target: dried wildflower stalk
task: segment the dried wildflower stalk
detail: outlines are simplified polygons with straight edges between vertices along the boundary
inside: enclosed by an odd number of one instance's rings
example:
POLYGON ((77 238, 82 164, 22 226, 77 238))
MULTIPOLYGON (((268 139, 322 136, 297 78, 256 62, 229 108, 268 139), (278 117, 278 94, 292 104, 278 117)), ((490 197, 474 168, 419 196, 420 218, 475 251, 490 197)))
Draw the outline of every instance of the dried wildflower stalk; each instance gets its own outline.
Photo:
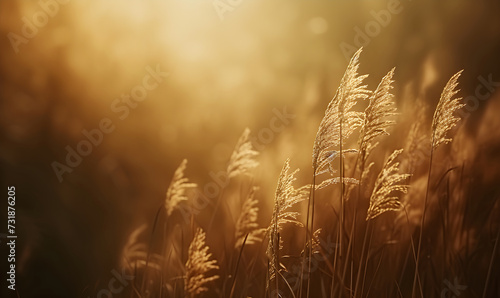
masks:
POLYGON ((452 98, 459 92, 456 88, 459 85, 457 81, 463 71, 459 71, 450 78, 442 92, 440 99, 434 114, 431 129, 432 127, 431 147, 430 151, 429 170, 427 182, 426 193, 424 201, 422 216, 420 222, 420 226, 419 239, 417 247, 417 254, 415 270, 412 293, 413 296, 416 291, 417 280, 421 248, 422 242, 423 228, 425 221, 429 191, 431 180, 433 154, 434 150, 441 144, 445 144, 451 142, 452 138, 446 138, 447 132, 457 124, 460 119, 452 114, 456 111, 466 105, 460 103, 461 98, 452 98))
POLYGON ((200 228, 198 228, 190 245, 188 251, 188 259, 185 265, 186 270, 184 278, 185 280, 185 285, 184 289, 187 296, 192 297, 208 290, 206 284, 219 278, 218 275, 207 276, 207 274, 210 270, 219 269, 216 260, 210 260, 212 254, 208 252, 209 248, 205 243, 206 236, 204 231, 200 228))
POLYGON ((254 159, 259 154, 257 151, 253 150, 252 145, 249 139, 250 133, 250 129, 246 128, 241 136, 238 141, 234 150, 232 154, 227 168, 227 172, 228 178, 231 178, 241 174, 245 174, 249 172, 249 170, 255 168, 260 164, 254 159))
MULTIPOLYGON (((354 131, 362 125, 363 121, 363 117, 361 112, 351 111, 357 100, 368 98, 370 92, 365 85, 361 85, 363 81, 368 75, 358 75, 359 61, 359 55, 363 49, 359 49, 352 58, 343 77, 334 97, 329 104, 326 110, 317 132, 313 148, 312 163, 316 175, 323 171, 329 164, 324 162, 332 159, 332 147, 340 146, 354 131)), ((342 153, 346 152, 340 149, 342 153)))
MULTIPOLYGON (((227 179, 229 179, 243 174, 250 175, 249 171, 260 164, 254 159, 259 153, 252 148, 251 140, 250 142, 249 138, 250 134, 250 129, 246 128, 243 133, 240 137, 235 147, 230 158, 226 172, 227 174, 227 179)), ((212 228, 221 202, 222 194, 216 200, 215 209, 210 220, 207 231, 210 232, 212 228)))
POLYGON ((168 216, 170 216, 180 202, 185 201, 188 199, 186 195, 186 190, 190 188, 195 188, 198 186, 194 183, 188 183, 189 179, 184 177, 184 172, 186 168, 188 160, 184 159, 176 170, 166 194, 165 206, 168 216))
MULTIPOLYGON (((344 201, 344 186, 346 182, 352 182, 357 183, 358 181, 353 178, 345 179, 344 170, 344 154, 348 152, 356 152, 355 149, 344 150, 344 143, 356 129, 363 125, 363 113, 350 110, 355 106, 358 100, 363 100, 369 97, 370 93, 366 85, 362 85, 363 81, 368 75, 358 75, 359 63, 359 57, 362 51, 361 47, 353 56, 350 61, 335 95, 329 104, 326 110, 317 132, 313 147, 312 161, 313 173, 313 185, 316 184, 316 176, 328 171, 332 177, 334 174, 332 165, 333 160, 338 156, 340 157, 339 167, 340 171, 339 179, 333 177, 320 184, 320 188, 339 182, 341 186, 340 195, 341 208, 340 213, 339 233, 344 230, 344 214, 345 210, 344 201), (339 147, 338 152, 332 151, 334 147, 339 147)), ((313 188, 311 202, 308 206, 307 219, 307 228, 312 236, 314 229, 314 190, 313 188), (311 209, 311 216, 308 215, 311 209)), ((340 250, 342 255, 342 243, 343 241, 341 236, 340 241, 340 250)), ((309 291, 310 278, 308 279, 307 293, 309 291)), ((309 252, 309 260, 311 260, 311 252, 309 252)), ((309 261, 309 270, 312 264, 309 261)), ((311 238, 308 242, 312 242, 311 238)))
POLYGON ((452 98, 457 94, 459 90, 455 90, 459 83, 457 81, 463 71, 460 71, 453 75, 450 79, 443 90, 438 104, 433 117, 432 126, 432 150, 436 148, 441 144, 445 144, 451 142, 452 138, 446 138, 447 132, 456 125, 460 118, 453 115, 455 111, 465 106, 465 104, 460 103, 461 97, 457 98, 452 98))
POLYGON ((405 181, 411 174, 399 174, 399 162, 395 162, 395 160, 400 153, 404 150, 400 149, 401 150, 396 150, 390 155, 376 180, 374 188, 370 199, 370 203, 366 220, 372 219, 387 211, 398 210, 402 207, 398 197, 392 194, 395 192, 407 193, 409 186, 400 182, 405 181))
POLYGON ((310 186, 308 185, 295 189, 293 186, 293 182, 297 179, 293 176, 300 170, 298 169, 290 173, 288 173, 290 169, 289 160, 288 158, 285 162, 279 177, 275 195, 275 201, 273 211, 273 215, 270 224, 267 229, 266 234, 268 235, 269 239, 267 250, 267 255, 270 260, 269 269, 269 280, 272 280, 276 275, 278 269, 279 271, 279 251, 282 247, 282 242, 279 238, 279 234, 282 229, 284 224, 291 223, 301 226, 303 225, 297 219, 299 212, 287 211, 287 210, 305 199, 308 195, 310 186))
POLYGON ((361 179, 365 178, 373 164, 372 163, 365 167, 368 158, 372 151, 379 143, 373 141, 378 137, 384 135, 389 135, 386 129, 395 124, 395 121, 386 119, 387 117, 396 115, 396 108, 393 100, 394 96, 391 92, 394 72, 394 67, 387 75, 383 77, 380 83, 376 89, 371 95, 369 99, 369 104, 365 111, 364 116, 363 124, 361 125, 360 136, 358 143, 360 150, 360 159, 359 168, 362 170, 361 179))
POLYGON ((252 187, 248 195, 243 204, 241 213, 236 223, 235 240, 236 238, 235 249, 241 247, 246 236, 248 234, 245 244, 253 244, 262 240, 262 236, 265 229, 259 229, 257 224, 258 212, 259 209, 256 205, 258 204, 258 200, 254 198, 255 196, 255 192, 259 187, 252 187))

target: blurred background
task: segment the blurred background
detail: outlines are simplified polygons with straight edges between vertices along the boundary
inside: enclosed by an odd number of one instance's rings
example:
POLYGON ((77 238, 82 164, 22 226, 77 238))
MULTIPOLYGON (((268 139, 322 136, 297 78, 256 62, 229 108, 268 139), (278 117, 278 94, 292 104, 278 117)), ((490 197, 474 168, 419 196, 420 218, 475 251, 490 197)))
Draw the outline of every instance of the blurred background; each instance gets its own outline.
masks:
MULTIPOLYGON (((300 183, 309 183, 311 150, 317 127, 353 52, 363 45, 360 73, 370 73, 366 82, 371 90, 392 67, 396 67, 394 91, 398 108, 411 113, 418 98, 430 104, 429 117, 446 82, 458 70, 465 69, 460 81, 461 97, 476 96, 476 87, 487 81, 500 82, 500 1, 265 1, 261 0, 167 1, 54 1, 2 1, 0 6, 0 157, 2 189, 15 184, 17 197, 17 285, 21 297, 31 297, 43 292, 53 297, 79 297, 99 280, 108 280, 112 269, 117 267, 121 250, 130 231, 142 223, 152 224, 155 211, 162 202, 174 170, 184 157, 189 160, 186 176, 201 186, 211 181, 210 172, 224 171, 234 145, 246 126, 251 129, 255 147, 262 153, 256 175, 261 188, 262 206, 270 206, 277 176, 284 160, 292 156, 292 168, 301 167, 300 183), (82 132, 99 129, 104 118, 113 127, 79 164, 58 176, 53 163, 65 164, 69 146, 75 150, 86 137, 82 132), (268 134, 272 118, 290 115, 281 119, 285 129, 268 134)), ((492 83, 480 92, 491 94, 484 100, 469 103, 466 122, 461 129, 473 139, 476 124, 485 114, 500 83, 492 83)), ((267 223, 270 211, 263 208, 261 222, 267 223)), ((2 226, 6 214, 2 210, 2 226)))

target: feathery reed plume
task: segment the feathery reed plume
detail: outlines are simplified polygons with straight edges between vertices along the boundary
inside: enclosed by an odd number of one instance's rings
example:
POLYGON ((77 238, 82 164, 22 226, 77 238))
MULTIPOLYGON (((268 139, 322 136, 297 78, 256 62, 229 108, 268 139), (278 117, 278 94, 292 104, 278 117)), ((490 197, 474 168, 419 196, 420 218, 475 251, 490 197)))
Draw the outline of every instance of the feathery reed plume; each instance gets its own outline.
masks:
POLYGON ((190 188, 195 188, 198 186, 194 183, 188 183, 189 179, 184 177, 184 172, 186 168, 188 160, 184 159, 176 170, 173 177, 166 194, 165 206, 168 216, 170 216, 180 202, 185 201, 188 199, 186 195, 186 190, 190 188))
POLYGON ((308 195, 310 185, 303 186, 297 189, 293 188, 293 182, 297 179, 293 176, 300 170, 298 169, 290 173, 287 172, 290 170, 289 160, 288 158, 285 162, 279 177, 275 195, 275 200, 272 218, 266 232, 269 238, 267 253, 269 259, 271 260, 269 268, 269 281, 275 277, 279 265, 279 251, 282 247, 282 242, 279 238, 279 233, 282 229, 284 224, 291 223, 301 226, 303 225, 297 219, 299 212, 285 211, 304 200, 308 195))
POLYGON ((395 210, 394 211, 401 209, 401 204, 398 197, 393 195, 393 192, 398 191, 403 193, 407 193, 409 187, 410 186, 400 183, 412 175, 408 174, 399 174, 399 162, 395 162, 395 160, 400 153, 404 150, 400 149, 394 151, 389 157, 378 176, 370 199, 370 203, 367 215, 366 220, 372 219, 387 211, 395 210))
MULTIPOLYGON (((344 153, 349 152, 343 148, 344 146, 344 141, 358 128, 363 125, 363 113, 351 110, 359 99, 367 99, 370 93, 366 85, 361 85, 363 81, 368 75, 358 75, 359 63, 359 57, 362 51, 361 47, 352 57, 336 92, 325 111, 325 115, 320 123, 313 146, 312 162, 313 172, 313 185, 316 185, 316 176, 327 171, 333 176, 333 168, 331 164, 336 157, 340 155, 339 166, 340 172, 339 179, 330 179, 325 183, 319 185, 323 187, 339 182, 341 186, 340 195, 341 208, 340 215, 339 234, 344 228, 344 214, 345 210, 344 201, 344 186, 346 182, 358 181, 349 179, 345 179, 344 170, 344 153), (332 147, 338 147, 339 154, 335 154, 332 147)), ((308 206, 306 229, 310 230, 311 236, 314 229, 314 214, 315 210, 314 195, 315 192, 313 188, 310 203, 308 206)), ((340 239, 340 250, 342 255, 342 248, 343 236, 340 239)), ((308 279, 307 294, 309 294, 310 279, 308 279)), ((311 260, 311 251, 309 251, 309 260, 311 260)), ((309 270, 311 266, 311 262, 309 262, 309 270)))
POLYGON ((438 104, 433 117, 432 126, 432 149, 436 148, 441 144, 445 144, 451 142, 452 138, 446 138, 446 133, 457 124, 460 118, 453 115, 455 111, 466 105, 460 103, 461 97, 457 98, 452 97, 457 94, 459 90, 455 90, 459 83, 457 81, 463 70, 461 70, 451 77, 443 90, 438 104))
MULTIPOLYGON (((240 137, 235 147, 230 158, 226 172, 227 174, 227 180, 232 178, 241 174, 246 174, 251 176, 248 171, 258 166, 259 164, 254 158, 259 154, 257 151, 253 150, 251 141, 249 139, 250 133, 250 129, 246 128, 240 137)), ((222 188, 222 192, 218 197, 215 205, 215 209, 211 217, 207 230, 210 233, 218 211, 221 201, 222 195, 224 188, 222 188)))
POLYGON ((256 189, 257 191, 259 187, 252 187, 243 204, 241 212, 236 224, 235 238, 236 240, 235 244, 235 248, 240 248, 247 234, 248 234, 246 244, 253 244, 257 242, 262 240, 262 235, 265 229, 259 229, 257 224, 258 212, 259 209, 256 205, 258 204, 258 200, 254 198, 256 189))
POLYGON ((361 126, 360 135, 358 142, 360 150, 360 155, 361 161, 359 165, 361 170, 362 170, 361 179, 367 176, 372 164, 365 168, 366 163, 371 152, 378 144, 378 142, 374 142, 374 139, 383 135, 389 135, 386 129, 395 124, 395 121, 386 119, 387 117, 396 115, 396 108, 393 101, 394 95, 390 92, 393 87, 392 85, 393 81, 392 78, 394 74, 394 68, 385 76, 384 76, 376 89, 371 95, 369 99, 369 104, 365 111, 363 123, 361 126))
POLYGON ((206 284, 219 278, 218 275, 207 276, 208 271, 219 268, 216 260, 210 260, 212 254, 208 252, 209 248, 205 243, 206 236, 204 231, 200 228, 198 228, 188 249, 188 259, 185 265, 186 271, 184 278, 185 278, 185 290, 186 296, 192 297, 208 290, 206 284))
POLYGON ((359 61, 359 57, 362 47, 352 57, 335 95, 329 104, 326 110, 317 132, 313 148, 312 163, 315 173, 318 174, 326 167, 325 160, 331 159, 331 148, 339 145, 353 133, 356 129, 362 125, 363 119, 361 112, 351 111, 352 107, 356 104, 359 99, 364 99, 368 98, 370 91, 366 89, 366 85, 361 85, 363 81, 368 75, 358 75, 359 61))
MULTIPOLYGON (((121 260, 121 268, 126 269, 130 271, 134 271, 135 269, 144 267, 146 263, 147 253, 147 246, 143 243, 139 243, 138 239, 140 235, 144 232, 147 226, 144 224, 133 230, 129 236, 127 242, 124 247, 122 251, 121 260)), ((163 258, 159 255, 153 254, 154 260, 150 260, 148 266, 159 270, 161 266, 157 263, 163 258)))
POLYGON ((249 170, 258 166, 260 164, 253 159, 259 154, 257 151, 253 150, 251 142, 249 139, 250 133, 250 129, 246 128, 241 136, 238 141, 234 150, 232 154, 227 168, 227 174, 229 179, 238 175, 248 173, 249 170))
POLYGON ((445 144, 451 142, 452 138, 446 138, 447 132, 457 124, 460 118, 454 116, 452 113, 466 105, 460 103, 461 98, 452 98, 457 94, 459 90, 455 90, 459 83, 457 81, 463 70, 461 70, 451 77, 443 90, 434 114, 431 128, 432 130, 431 144, 429 164, 429 171, 427 179, 427 184, 423 207, 422 215, 420 221, 420 225, 419 240, 417 246, 417 253, 415 270, 412 293, 415 294, 416 288, 423 234, 423 227, 425 222, 428 198, 431 181, 432 166, 434 149, 435 149, 441 144, 445 144))

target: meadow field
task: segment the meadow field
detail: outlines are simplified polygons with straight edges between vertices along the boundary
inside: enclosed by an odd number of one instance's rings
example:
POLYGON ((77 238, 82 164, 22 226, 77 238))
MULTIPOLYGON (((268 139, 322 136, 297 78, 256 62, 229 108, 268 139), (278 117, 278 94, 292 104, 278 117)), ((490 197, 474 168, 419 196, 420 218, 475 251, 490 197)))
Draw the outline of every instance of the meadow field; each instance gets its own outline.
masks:
POLYGON ((0 163, 3 197, 1 221, 1 297, 357 297, 500 297, 500 80, 500 2, 379 0, 375 1, 198 0, 142 1, 17 0, 0 2, 0 122, 0 163))

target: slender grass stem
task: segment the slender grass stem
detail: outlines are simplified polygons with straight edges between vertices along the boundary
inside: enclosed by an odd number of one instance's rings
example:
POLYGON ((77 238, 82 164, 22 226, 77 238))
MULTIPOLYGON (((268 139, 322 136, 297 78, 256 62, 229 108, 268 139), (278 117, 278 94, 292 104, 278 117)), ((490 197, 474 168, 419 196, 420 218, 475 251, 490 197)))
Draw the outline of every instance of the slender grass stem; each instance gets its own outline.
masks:
POLYGON ((164 209, 164 205, 162 203, 158 209, 155 215, 154 222, 148 247, 148 250, 146 258, 146 262, 143 275, 143 279, 141 285, 141 292, 143 292, 145 281, 147 278, 147 268, 148 270, 150 256, 153 243, 154 235, 158 221, 160 213, 164 209))
POLYGON ((486 298, 488 286, 490 282, 491 274, 498 246, 498 244, 500 236, 500 227, 497 227, 498 231, 497 230, 497 235, 495 240, 495 244, 493 250, 491 260, 488 269, 488 271, 486 279, 483 293, 482 297, 485 298, 486 298))
MULTIPOLYGON (((426 211, 427 207, 429 191, 430 187, 431 179, 432 168, 434 140, 434 135, 431 144, 431 149, 429 165, 429 172, 427 182, 426 192, 424 200, 423 210, 421 219, 420 223, 419 240, 417 246, 417 255, 415 267, 415 271, 412 290, 412 297, 415 297, 415 294, 417 278, 419 268, 419 264, 422 244, 422 239, 425 220, 426 211)), ((421 296, 423 298, 422 288, 420 288, 421 296)))
MULTIPOLYGON (((311 210, 311 227, 309 235, 309 239, 308 260, 308 271, 309 277, 307 283, 307 297, 309 297, 310 284, 311 278, 310 273, 311 275, 311 270, 312 250, 312 238, 314 234, 314 223, 315 203, 315 185, 316 177, 317 176, 313 175, 313 182, 311 190, 312 192, 312 200, 311 205, 312 203, 311 210)), ((306 229, 306 233, 308 233, 307 231, 306 229)))
POLYGON ((247 233, 243 241, 238 257, 235 270, 233 276, 232 284, 231 288, 230 297, 228 298, 232 298, 233 297, 236 283, 236 279, 240 262, 242 255, 243 249, 246 243, 249 234, 247 233))
POLYGON ((360 283, 360 278, 363 267, 363 261, 365 253, 366 248, 367 238, 369 227, 371 223, 371 220, 367 222, 364 232, 363 242, 362 246, 361 255, 359 262, 358 270, 355 284, 354 297, 358 297, 357 295, 359 283, 360 283))

